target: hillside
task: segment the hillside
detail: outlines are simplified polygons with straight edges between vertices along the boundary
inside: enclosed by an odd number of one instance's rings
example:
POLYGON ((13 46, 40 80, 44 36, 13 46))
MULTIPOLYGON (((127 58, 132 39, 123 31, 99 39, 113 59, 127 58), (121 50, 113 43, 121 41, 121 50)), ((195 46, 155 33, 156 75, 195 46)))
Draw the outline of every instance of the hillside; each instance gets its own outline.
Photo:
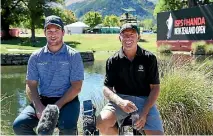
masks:
POLYGON ((131 13, 138 16, 139 19, 148 18, 153 18, 153 16, 152 14, 155 6, 153 3, 153 2, 146 0, 82 0, 75 0, 79 2, 76 2, 69 5, 69 0, 66 0, 66 4, 68 9, 70 9, 75 12, 75 15, 79 18, 80 18, 86 13, 90 11, 97 11, 101 13, 102 15, 102 16, 115 14, 114 15, 120 16, 126 11, 123 9, 133 9, 136 11, 131 13))
MULTIPOLYGON (((86 0, 65 0, 65 4, 68 5, 70 5, 77 2, 88 1, 86 0)), ((150 1, 156 4, 158 0, 147 0, 150 1)))
POLYGON ((68 6, 74 3, 85 1, 87 0, 65 0, 65 5, 69 5, 68 6))

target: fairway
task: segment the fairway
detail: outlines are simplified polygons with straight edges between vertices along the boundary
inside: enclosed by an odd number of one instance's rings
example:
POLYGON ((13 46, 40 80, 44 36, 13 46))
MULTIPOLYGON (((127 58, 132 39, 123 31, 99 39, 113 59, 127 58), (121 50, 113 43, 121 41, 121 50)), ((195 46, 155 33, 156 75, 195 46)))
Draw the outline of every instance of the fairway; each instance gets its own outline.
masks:
MULTIPOLYGON (((119 35, 117 34, 77 34, 75 35, 65 35, 64 37, 64 41, 65 43, 79 51, 93 51, 98 53, 99 51, 102 55, 103 52, 110 52, 118 50, 121 46, 119 39, 119 35)), ((46 43, 46 39, 43 35, 39 34, 41 35, 37 35, 37 42, 34 44, 30 43, 29 37, 22 37, 8 41, 2 41, 1 46, 1 53, 30 53, 39 48, 44 46, 46 43)), ((140 46, 152 52, 156 52, 156 34, 147 34, 143 35, 142 33, 141 38, 141 39, 138 43, 140 46)))

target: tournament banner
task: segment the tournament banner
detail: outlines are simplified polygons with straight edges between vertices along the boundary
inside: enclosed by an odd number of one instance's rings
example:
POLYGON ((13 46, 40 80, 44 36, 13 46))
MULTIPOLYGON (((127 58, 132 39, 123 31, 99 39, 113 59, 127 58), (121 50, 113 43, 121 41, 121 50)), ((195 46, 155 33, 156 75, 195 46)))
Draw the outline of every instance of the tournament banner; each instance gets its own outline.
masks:
POLYGON ((157 14, 157 40, 208 40, 213 40, 213 4, 209 5, 199 6, 196 7, 183 9, 169 12, 162 12, 157 14))

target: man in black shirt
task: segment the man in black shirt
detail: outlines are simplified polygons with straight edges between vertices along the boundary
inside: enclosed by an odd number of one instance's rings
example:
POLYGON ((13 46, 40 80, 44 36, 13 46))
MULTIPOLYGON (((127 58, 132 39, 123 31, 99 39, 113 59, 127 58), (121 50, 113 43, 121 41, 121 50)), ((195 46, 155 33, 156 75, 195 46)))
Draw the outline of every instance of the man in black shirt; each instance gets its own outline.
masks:
POLYGON ((102 110, 97 120, 97 127, 102 135, 118 135, 118 130, 115 126, 116 120, 120 126, 125 118, 131 114, 138 114, 139 116, 134 125, 136 129, 144 131, 146 135, 163 135, 164 133, 162 123, 159 112, 156 107, 155 103, 158 97, 160 90, 160 85, 157 61, 156 57, 152 53, 141 48, 136 44, 140 38, 138 27, 133 24, 127 23, 122 25, 119 38, 123 47, 107 60, 106 67, 106 73, 103 92, 105 96, 109 101, 109 102, 102 110))

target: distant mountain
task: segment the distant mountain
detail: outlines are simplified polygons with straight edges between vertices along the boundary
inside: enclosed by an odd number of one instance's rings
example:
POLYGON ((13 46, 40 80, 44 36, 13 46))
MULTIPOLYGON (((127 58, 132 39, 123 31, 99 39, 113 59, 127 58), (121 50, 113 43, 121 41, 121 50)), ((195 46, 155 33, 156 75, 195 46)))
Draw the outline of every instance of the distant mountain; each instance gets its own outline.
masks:
POLYGON ((90 11, 96 11, 101 13, 102 15, 103 16, 115 14, 113 15, 121 16, 124 12, 125 14, 125 10, 136 10, 132 12, 130 12, 134 15, 138 15, 136 16, 140 19, 147 18, 153 18, 153 12, 155 5, 152 1, 157 1, 155 0, 66 0, 66 6, 67 8, 72 10, 78 18, 80 18, 86 13, 90 11), (72 4, 67 4, 70 3, 72 4))
MULTIPOLYGON (((71 5, 71 4, 79 2, 85 1, 87 0, 65 0, 66 5, 71 5)), ((147 0, 153 2, 155 4, 156 4, 158 0, 147 0)))
POLYGON ((65 0, 65 5, 69 5, 68 6, 74 3, 85 1, 87 0, 65 0))
POLYGON ((154 3, 155 4, 159 1, 157 0, 147 0, 154 3))

